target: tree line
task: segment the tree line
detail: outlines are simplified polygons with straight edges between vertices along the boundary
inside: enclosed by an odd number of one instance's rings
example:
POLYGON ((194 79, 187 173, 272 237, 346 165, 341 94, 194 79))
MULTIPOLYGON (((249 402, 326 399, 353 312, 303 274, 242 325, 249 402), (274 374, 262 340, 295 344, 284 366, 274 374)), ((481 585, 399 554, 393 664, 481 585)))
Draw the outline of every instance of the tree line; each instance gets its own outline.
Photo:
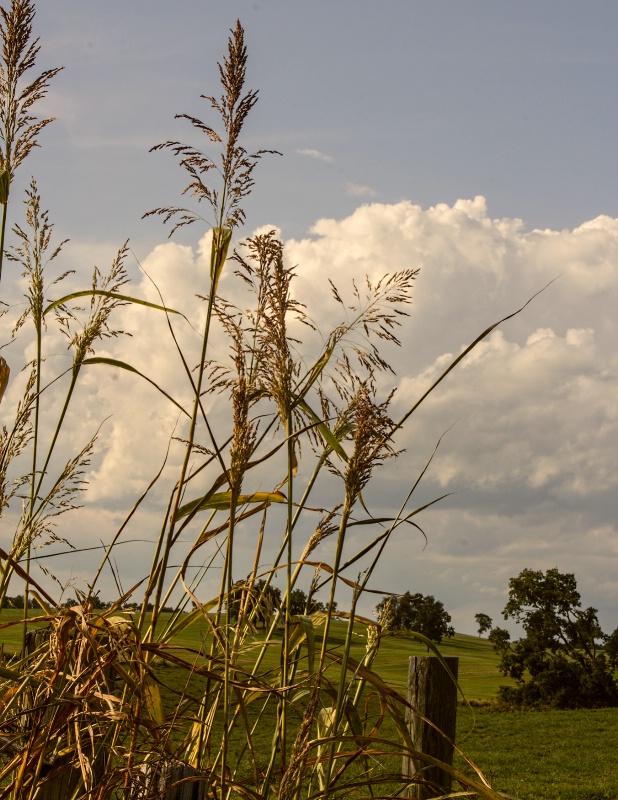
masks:
MULTIPOLYGON (((513 679, 514 685, 499 687, 499 702, 511 706, 571 708, 618 707, 618 627, 610 634, 603 632, 598 619, 598 610, 592 607, 583 608, 574 573, 561 573, 555 568, 546 571, 526 569, 510 580, 508 601, 502 613, 505 620, 511 620, 522 626, 524 635, 513 641, 507 629, 493 625, 492 617, 482 612, 476 614, 475 619, 479 636, 489 632, 489 639, 500 658, 499 668, 503 675, 513 679)), ((442 603, 433 597, 407 591, 403 595, 386 597, 377 605, 374 613, 385 632, 407 631, 417 633, 438 644, 455 633, 451 620, 442 603)))
MULTIPOLYGON (((11 608, 20 610, 24 610, 24 594, 19 594, 15 596, 5 596, 2 600, 1 608, 11 608)), ((104 610, 110 608, 114 605, 114 601, 103 600, 98 595, 94 594, 89 596, 87 602, 91 609, 98 610, 104 610)), ((60 608, 70 608, 84 602, 86 598, 82 597, 81 599, 73 598, 69 598, 62 602, 60 608)), ((134 611, 138 611, 142 609, 142 604, 135 602, 125 602, 122 607, 123 610, 134 611)), ((34 598, 30 597, 27 602, 28 609, 40 609, 40 605, 34 598)), ((171 607, 166 607, 161 610, 171 612, 175 610, 171 607)), ((152 603, 147 603, 146 610, 148 611, 152 610, 152 603)))
MULTIPOLYGON (((476 613, 475 619, 479 636, 489 632, 488 637, 500 659, 499 668, 503 675, 513 679, 514 685, 500 686, 498 696, 502 703, 517 706, 547 706, 557 708, 618 707, 618 627, 610 634, 604 633, 599 623, 597 608, 583 608, 574 573, 561 573, 554 568, 545 571, 526 569, 509 581, 509 598, 502 614, 505 620, 512 620, 522 626, 525 635, 513 641, 507 629, 493 625, 492 618, 484 612, 476 613)), ((385 633, 407 632, 417 633, 438 644, 455 634, 450 615, 434 596, 407 591, 401 595, 384 597, 373 612, 385 633)), ((230 618, 236 621, 242 612, 251 618, 255 627, 266 627, 282 605, 281 589, 260 579, 249 589, 245 581, 238 582, 228 599, 230 618)), ((290 614, 306 615, 327 610, 323 603, 301 589, 294 589, 290 596, 290 614)), ((24 609, 24 595, 4 598, 2 607, 24 609)), ((105 609, 112 604, 94 595, 88 599, 94 609, 105 609)), ((123 608, 136 611, 142 607, 137 603, 127 603, 123 608)), ((62 606, 70 607, 78 603, 78 599, 67 599, 62 606)), ((28 603, 29 608, 39 607, 31 598, 28 603)))

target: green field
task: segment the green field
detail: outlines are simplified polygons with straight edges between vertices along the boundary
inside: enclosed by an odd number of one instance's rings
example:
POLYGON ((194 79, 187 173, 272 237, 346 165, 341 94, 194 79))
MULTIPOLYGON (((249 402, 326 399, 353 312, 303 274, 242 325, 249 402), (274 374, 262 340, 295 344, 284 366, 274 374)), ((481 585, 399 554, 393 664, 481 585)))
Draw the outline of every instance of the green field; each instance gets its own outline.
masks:
POLYGON ((616 744, 618 740, 618 709, 530 712, 496 712, 459 708, 458 713, 458 744, 475 763, 479 765, 494 788, 525 800, 616 800, 618 796, 618 762, 616 758, 616 744))
MULTIPOLYGON (((481 769, 496 789, 524 800, 616 800, 618 796, 618 761, 615 756, 615 746, 618 741, 618 708, 586 711, 496 712, 487 701, 494 697, 498 686, 506 681, 497 670, 497 659, 487 640, 459 634, 439 647, 444 656, 459 656, 459 673, 461 688, 474 707, 459 704, 457 743, 481 769)), ((402 693, 405 689, 409 656, 427 654, 426 647, 406 635, 385 636, 373 669, 402 693)), ((186 688, 186 674, 169 665, 159 668, 165 704, 170 711, 177 701, 177 692, 186 688)), ((194 625, 174 642, 196 653, 204 646, 206 623, 194 625)), ((0 629, 0 641, 6 655, 16 651, 21 642, 21 626, 0 629)), ((335 622, 329 639, 333 646, 343 642, 344 622, 335 622)), ((351 654, 359 659, 365 652, 365 638, 360 634, 351 654)), ((21 612, 4 609, 0 622, 19 619, 21 612)), ((275 642, 271 658, 272 666, 276 665, 278 646, 275 642)), ((191 692, 199 692, 199 679, 195 678, 191 692)), ((262 744, 268 750, 268 741, 262 744)))

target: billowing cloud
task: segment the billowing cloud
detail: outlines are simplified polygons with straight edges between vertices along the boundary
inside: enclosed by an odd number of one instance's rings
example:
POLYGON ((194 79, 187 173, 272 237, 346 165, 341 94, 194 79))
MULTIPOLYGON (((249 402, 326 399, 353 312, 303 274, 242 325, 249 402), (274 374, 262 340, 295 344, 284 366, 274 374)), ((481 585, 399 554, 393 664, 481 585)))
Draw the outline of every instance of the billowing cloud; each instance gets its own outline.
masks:
MULTIPOLYGON (((387 586, 395 574, 402 589, 416 587, 425 592, 443 593, 461 626, 469 603, 496 616, 502 607, 509 578, 525 567, 544 569, 554 566, 577 573, 584 602, 599 607, 608 625, 616 602, 610 582, 616 555, 600 558, 599 531, 616 533, 616 501, 618 486, 618 326, 614 310, 618 305, 618 220, 602 216, 570 231, 525 231, 520 220, 490 218, 483 197, 424 210, 410 203, 363 206, 345 220, 319 220, 309 238, 287 244, 290 258, 299 265, 300 293, 310 308, 320 308, 317 320, 324 325, 337 306, 326 303, 320 265, 326 264, 339 290, 367 274, 374 280, 389 269, 420 268, 411 315, 400 332, 402 348, 388 353, 398 374, 394 418, 407 412, 469 342, 492 323, 514 311, 554 280, 523 312, 492 333, 449 375, 411 417, 398 441, 407 451, 376 495, 384 499, 383 510, 396 508, 442 434, 448 430, 424 481, 421 500, 452 491, 454 496, 422 517, 429 540, 425 551, 415 539, 395 547, 379 573, 387 586), (462 579, 456 579, 457 563, 462 567, 462 579)), ((466 629, 474 629, 470 612, 466 629)))
MULTIPOLYGON (((618 457, 618 220, 601 216, 572 230, 527 232, 519 219, 491 219, 483 197, 423 209, 409 202, 363 205, 345 220, 319 219, 306 238, 286 241, 287 259, 298 267, 295 291, 324 335, 341 320, 342 308, 330 295, 329 277, 346 300, 353 280, 361 288, 366 274, 373 282, 386 272, 418 268, 413 304, 398 333, 402 348, 387 347, 385 354, 398 375, 378 378, 382 397, 395 385, 392 415, 396 419, 404 415, 462 351, 485 328, 524 305, 528 299, 547 286, 521 313, 493 331, 433 392, 411 416, 396 442, 406 451, 378 474, 365 499, 377 513, 394 513, 445 431, 443 440, 410 507, 449 492, 450 496, 418 519, 427 535, 398 531, 373 580, 373 587, 434 593, 452 611, 457 629, 474 632, 474 613, 484 611, 498 620, 510 577, 526 567, 576 572, 584 604, 599 607, 604 624, 611 628, 616 608, 618 457)), ((91 367, 81 387, 83 404, 72 422, 71 444, 84 440, 108 413, 90 476, 89 514, 99 507, 116 516, 146 485, 163 461, 170 441, 169 468, 177 467, 183 448, 172 436, 183 438, 185 415, 137 376, 91 367)), ((190 370, 197 364, 205 304, 195 294, 207 294, 209 235, 197 251, 174 244, 159 245, 144 262, 145 276, 130 290, 136 295, 160 303, 154 280, 166 304, 186 314, 172 321, 190 370)), ((126 361, 139 368, 184 407, 188 398, 188 378, 162 313, 130 305, 120 311, 120 327, 133 331, 133 338, 108 341, 100 352, 126 361)), ((241 307, 246 303, 230 268, 221 280, 221 293, 241 307)), ((10 388, 0 410, 6 420, 18 395, 18 380, 10 388)), ((204 400, 214 420, 221 411, 221 399, 207 395, 204 400)), ((308 359, 316 347, 310 336, 297 350, 308 359)), ((350 547, 369 534, 355 532, 350 547)), ((215 338, 213 355, 226 352, 215 338)), ((147 538, 146 529, 137 527, 133 534, 147 538)))

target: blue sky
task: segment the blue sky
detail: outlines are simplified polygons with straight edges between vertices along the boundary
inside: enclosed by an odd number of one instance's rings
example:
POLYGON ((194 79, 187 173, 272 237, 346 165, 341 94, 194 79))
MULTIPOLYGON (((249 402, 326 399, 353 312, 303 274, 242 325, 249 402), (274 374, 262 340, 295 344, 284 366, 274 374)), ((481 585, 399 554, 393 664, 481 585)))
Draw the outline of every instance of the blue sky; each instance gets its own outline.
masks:
POLYGON ((161 139, 180 137, 187 129, 172 120, 175 113, 202 114, 206 108, 198 95, 212 91, 214 61, 219 60, 228 30, 239 16, 245 28, 250 55, 248 84, 260 90, 260 100, 248 129, 248 146, 278 148, 285 156, 265 164, 250 211, 256 225, 276 220, 288 236, 301 236, 318 217, 348 215, 362 199, 391 203, 406 198, 425 206, 480 195, 487 196, 492 216, 521 217, 529 228, 568 228, 601 214, 617 212, 616 145, 618 130, 615 45, 618 11, 612 2, 375 2, 207 2, 144 0, 75 3, 53 0, 42 5, 37 16, 45 63, 66 66, 50 93, 49 107, 59 121, 45 136, 46 148, 35 168, 40 180, 61 181, 65 189, 58 214, 66 213, 72 236, 106 234, 141 242, 158 235, 155 224, 138 222, 150 203, 166 202, 180 183, 169 159, 146 152, 161 139), (303 150, 323 153, 331 161, 320 161, 298 153, 303 150))
MULTIPOLYGON (((248 83, 261 97, 244 133, 246 149, 275 148, 284 154, 263 159, 256 171, 257 186, 247 204, 246 234, 265 225, 279 227, 289 258, 299 265, 298 292, 324 330, 333 322, 323 287, 325 273, 342 286, 360 275, 420 266, 414 309, 399 350, 388 354, 398 372, 395 409, 403 412, 443 365, 486 326, 519 306, 549 281, 561 276, 527 311, 492 337, 419 415, 404 436, 405 460, 378 483, 374 499, 380 512, 393 512, 405 483, 420 470, 440 435, 452 427, 424 484, 420 501, 447 491, 454 495, 422 518, 429 541, 396 540, 373 585, 433 594, 452 612, 456 629, 474 633, 474 613, 484 610, 498 620, 509 578, 525 567, 575 571, 585 604, 598 607, 607 630, 617 626, 618 371, 616 306, 618 301, 618 105, 617 56, 618 8, 611 2, 320 2, 200 2, 47 0, 38 10, 34 28, 41 39, 40 68, 64 65, 38 112, 58 118, 40 137, 42 147, 21 168, 12 197, 34 172, 60 239, 69 238, 62 264, 79 270, 86 284, 93 263, 104 266, 128 237, 137 259, 155 276, 170 305, 184 304, 192 320, 202 313, 194 295, 204 272, 207 225, 181 232, 170 245, 158 220, 140 218, 152 207, 179 203, 184 180, 168 154, 147 151, 162 140, 191 138, 191 131, 173 115, 184 112, 210 120, 208 104, 198 96, 218 92, 216 69, 237 16, 243 22, 249 54, 248 83)), ((85 377, 83 414, 74 420, 73 443, 91 434, 98 421, 112 414, 91 474, 90 500, 71 530, 90 541, 107 539, 163 454, 175 417, 143 386, 119 376, 103 381, 85 377)), ((126 326, 143 334, 110 346, 106 354, 146 363, 175 392, 179 379, 156 323, 134 309, 126 311, 126 326)), ((80 559, 61 565, 60 578, 78 583, 92 566, 80 559)), ((137 549, 123 562, 127 583, 138 575, 143 558, 137 549)), ((3 276, 3 290, 19 312, 21 284, 3 276)), ((14 375, 30 350, 27 342, 10 350, 14 375)), ((0 409, 7 420, 19 394, 16 380, 0 409)), ((131 261, 136 296, 152 291, 131 261)), ((156 524, 156 508, 136 535, 156 524)), ((229 274, 221 289, 235 296, 229 274)), ((110 576, 102 594, 115 591, 110 576)))

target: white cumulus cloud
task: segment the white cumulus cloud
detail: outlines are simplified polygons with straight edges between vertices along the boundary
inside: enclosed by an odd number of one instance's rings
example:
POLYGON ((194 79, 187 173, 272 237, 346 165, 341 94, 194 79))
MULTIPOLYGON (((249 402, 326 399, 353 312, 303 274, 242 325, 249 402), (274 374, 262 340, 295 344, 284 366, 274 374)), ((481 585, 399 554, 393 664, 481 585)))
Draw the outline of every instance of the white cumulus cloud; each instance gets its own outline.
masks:
MULTIPOLYGON (((379 475, 365 498, 380 513, 394 513, 442 435, 448 430, 419 490, 417 504, 448 491, 450 497, 418 518, 429 540, 408 532, 395 538, 373 580, 373 587, 434 593, 452 611, 457 628, 474 632, 474 612, 483 611, 498 619, 510 578, 526 567, 575 571, 584 604, 597 606, 607 627, 615 614, 618 464, 618 221, 603 215, 572 230, 526 232, 519 219, 491 219, 484 197, 424 209, 410 202, 364 205, 344 219, 319 219, 306 238, 286 241, 286 258, 298 267, 295 292, 318 327, 326 331, 340 320, 341 306, 332 300, 327 278, 332 280, 345 300, 350 286, 395 270, 419 269, 412 305, 398 332, 402 348, 388 347, 385 352, 398 377, 379 377, 379 387, 384 397, 392 384, 398 388, 391 408, 394 419, 404 414, 483 329, 520 307, 548 283, 553 282, 518 315, 493 331, 411 416, 397 442, 406 452, 379 475)), ((80 387, 81 409, 71 419, 70 446, 87 440, 100 420, 108 416, 90 474, 89 521, 98 506, 116 519, 154 475, 164 459, 172 435, 183 438, 185 417, 146 381, 127 373, 91 366, 80 387)), ((195 295, 207 293, 210 237, 206 234, 197 252, 174 243, 157 246, 143 263, 168 306, 184 312, 171 321, 190 370, 197 364, 205 304, 195 295)), ((188 405, 188 377, 162 313, 129 305, 120 311, 120 327, 134 332, 131 339, 108 340, 98 353, 123 360, 143 371, 182 406, 188 405)), ((221 281, 221 292, 242 308, 245 301, 230 265, 221 281)), ((157 304, 161 300, 152 282, 145 276, 129 291, 157 304)), ((19 377, 15 377, 0 410, 6 424, 19 395, 19 377)), ((134 534, 149 538, 155 517, 150 513, 134 534)), ((168 458, 172 469, 182 456, 182 447, 173 440, 168 458)), ((204 396, 215 421, 222 405, 218 397, 204 396)), ((11 351, 12 367, 33 353, 29 342, 26 355, 11 351)), ((315 348, 315 339, 297 347, 307 358, 315 348)), ((127 584, 140 571, 127 560, 127 584)), ((213 354, 224 352, 215 338, 213 354)), ((9 322, 1 320, 6 341, 9 322)))

